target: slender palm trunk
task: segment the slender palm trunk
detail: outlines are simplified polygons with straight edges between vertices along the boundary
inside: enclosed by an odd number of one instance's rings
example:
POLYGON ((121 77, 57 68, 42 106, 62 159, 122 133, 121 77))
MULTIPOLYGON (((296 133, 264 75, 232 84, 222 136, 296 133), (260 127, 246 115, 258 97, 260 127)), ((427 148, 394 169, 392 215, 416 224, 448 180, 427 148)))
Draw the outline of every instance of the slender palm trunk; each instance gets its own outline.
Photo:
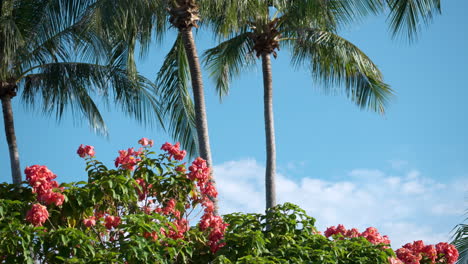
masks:
POLYGON ((12 178, 14 184, 20 184, 22 181, 19 158, 19 154, 16 141, 15 131, 13 118, 13 114, 11 102, 11 96, 5 95, 1 97, 2 108, 4 120, 5 132, 9 150, 12 178))
MULTIPOLYGON (((191 82, 193 90, 195 113, 196 128, 197 132, 199 151, 200 156, 207 161, 208 166, 213 169, 212 165, 211 152, 209 140, 207 119, 203 84, 199 59, 191 27, 181 30, 181 33, 188 60, 190 70, 191 82)), ((215 207, 215 213, 217 216, 218 208, 217 200, 215 197, 211 197, 215 207)), ((215 187, 215 182, 212 169, 211 182, 215 187)))
POLYGON ((273 102, 273 87, 272 82, 271 59, 270 54, 266 53, 262 53, 262 65, 264 88, 264 117, 265 123, 266 145, 266 159, 267 157, 265 179, 266 197, 266 208, 268 209, 276 205, 275 170, 276 172, 276 153, 275 136, 274 125, 273 102))

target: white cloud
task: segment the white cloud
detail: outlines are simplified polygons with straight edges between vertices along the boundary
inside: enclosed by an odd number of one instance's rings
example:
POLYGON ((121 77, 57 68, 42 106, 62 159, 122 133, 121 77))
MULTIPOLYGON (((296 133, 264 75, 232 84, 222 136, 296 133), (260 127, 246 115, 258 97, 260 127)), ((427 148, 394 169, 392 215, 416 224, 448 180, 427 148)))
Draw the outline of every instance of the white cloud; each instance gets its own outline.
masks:
MULTIPOLYGON (((317 226, 322 230, 331 225, 343 224, 349 228, 356 227, 362 230, 370 226, 378 228, 382 234, 388 235, 392 241, 392 247, 397 248, 405 243, 420 239, 430 243, 441 241, 447 241, 451 228, 460 221, 463 210, 467 207, 464 203, 465 188, 459 188, 467 182, 440 183, 422 176, 420 171, 414 170, 399 175, 389 175, 382 170, 356 169, 348 173, 346 180, 334 181, 329 181, 305 177, 301 179, 292 179, 285 175, 278 173, 276 184, 278 203, 290 202, 300 206, 317 219, 317 226)), ((265 206, 264 167, 251 158, 246 160, 232 161, 215 166, 215 172, 219 194, 220 206, 221 213, 241 212, 263 212, 265 206)))

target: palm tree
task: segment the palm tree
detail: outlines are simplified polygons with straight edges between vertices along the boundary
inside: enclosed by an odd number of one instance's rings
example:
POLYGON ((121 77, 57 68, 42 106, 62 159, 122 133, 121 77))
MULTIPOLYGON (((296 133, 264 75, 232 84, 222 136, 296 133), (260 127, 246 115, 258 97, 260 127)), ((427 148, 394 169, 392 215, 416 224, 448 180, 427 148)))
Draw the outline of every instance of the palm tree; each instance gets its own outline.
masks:
POLYGON ((407 29, 411 37, 417 28, 419 18, 429 19, 432 15, 431 11, 435 8, 440 8, 434 0, 351 0, 347 1, 297 0, 272 0, 268 1, 244 0, 234 1, 226 0, 216 13, 217 17, 211 20, 217 33, 221 36, 230 38, 214 48, 208 50, 205 54, 205 62, 216 83, 216 88, 220 97, 228 94, 230 81, 256 62, 255 58, 261 58, 263 75, 265 131, 266 137, 266 170, 265 175, 266 197, 266 209, 276 205, 275 182, 276 156, 273 108, 273 92, 271 62, 271 54, 275 59, 281 44, 292 51, 292 64, 297 67, 309 66, 314 80, 321 83, 324 88, 343 87, 347 96, 360 107, 384 113, 385 104, 393 91, 383 82, 382 75, 376 65, 357 47, 337 34, 339 26, 352 21, 369 13, 381 13, 386 3, 391 7, 390 22, 395 34, 407 29))
POLYGON ((86 19, 90 6, 85 0, 2 0, 0 4, 0 94, 2 104, 6 135, 9 148, 13 183, 19 184, 22 180, 11 105, 11 100, 20 91, 24 104, 33 107, 37 107, 47 114, 55 113, 59 120, 66 109, 71 109, 73 114, 84 115, 96 132, 106 133, 106 126, 93 98, 98 95, 105 103, 111 99, 122 106, 124 112, 139 120, 148 122, 155 119, 153 115, 158 115, 158 103, 154 94, 155 89, 153 84, 142 76, 136 75, 129 77, 125 61, 128 53, 115 50, 110 43, 100 38, 91 22, 86 19))

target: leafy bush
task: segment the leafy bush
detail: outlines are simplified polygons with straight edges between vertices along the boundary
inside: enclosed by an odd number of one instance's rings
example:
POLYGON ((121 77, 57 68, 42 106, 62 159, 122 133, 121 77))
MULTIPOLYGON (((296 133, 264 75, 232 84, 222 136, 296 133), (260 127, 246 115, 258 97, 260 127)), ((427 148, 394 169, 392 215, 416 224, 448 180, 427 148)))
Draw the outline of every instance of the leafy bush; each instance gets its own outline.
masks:
POLYGON ((152 141, 143 139, 138 142, 144 146, 136 151, 132 148, 120 151, 115 161, 116 169, 110 169, 94 158, 94 147, 81 145, 77 153, 87 161, 88 182, 82 182, 60 185, 54 180, 56 176, 47 167, 36 165, 25 168, 26 178, 30 187, 4 184, 0 186, 0 263, 32 263, 36 260, 45 263, 190 263, 194 250, 200 255, 210 255, 225 244, 221 243, 226 225, 220 217, 213 214, 214 208, 211 198, 217 196, 216 190, 210 181, 210 171, 205 161, 199 158, 194 161, 187 172, 185 166, 182 162, 186 152, 179 149, 179 145, 164 144, 162 148, 166 152, 158 155, 151 151, 152 141), (196 228, 190 227, 189 219, 200 212, 202 215, 196 228))
POLYGON ((339 239, 331 240, 319 233, 315 227, 315 219, 309 216, 297 206, 289 203, 285 203, 269 210, 266 215, 256 214, 243 214, 237 213, 224 216, 225 221, 229 224, 225 237, 226 246, 218 251, 213 263, 333 263, 354 264, 352 263, 369 264, 389 263, 389 258, 394 256, 393 251, 381 244, 374 245, 362 236, 348 239, 339 239))

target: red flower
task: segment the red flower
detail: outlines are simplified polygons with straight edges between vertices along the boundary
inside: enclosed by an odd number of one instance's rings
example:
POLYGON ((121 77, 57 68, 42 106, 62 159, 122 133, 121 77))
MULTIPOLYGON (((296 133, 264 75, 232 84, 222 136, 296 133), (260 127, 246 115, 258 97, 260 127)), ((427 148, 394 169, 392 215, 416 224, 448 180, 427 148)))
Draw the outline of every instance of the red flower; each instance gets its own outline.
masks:
POLYGON ((93 157, 95 154, 94 147, 92 146, 86 145, 85 147, 82 143, 78 148, 77 153, 81 158, 83 158, 87 156, 93 157))
POLYGON ((405 248, 400 248, 395 252, 397 256, 403 263, 408 264, 420 264, 420 262, 419 262, 422 258, 422 256, 420 254, 416 253, 409 249, 405 248))
POLYGON ((152 140, 150 140, 146 138, 142 138, 137 142, 143 146, 143 147, 148 146, 152 147, 154 143, 154 141, 152 140))
POLYGON ((38 197, 38 200, 43 202, 47 204, 47 205, 54 204, 57 206, 61 206, 63 204, 65 196, 63 194, 55 192, 50 191, 48 192, 43 194, 38 197))
POLYGON ((96 217, 92 216, 92 217, 85 219, 83 219, 83 222, 86 227, 91 227, 96 225, 96 217))
POLYGON ((58 207, 62 205, 65 197, 60 192, 59 186, 57 181, 52 180, 56 178, 56 175, 51 172, 46 166, 34 165, 25 169, 26 178, 32 188, 32 193, 37 193, 38 197, 37 196, 38 201, 43 202, 46 204, 50 204, 55 203, 58 207), (58 192, 54 192, 53 189, 58 189, 58 192))
POLYGON ((37 203, 32 206, 32 208, 27 212, 26 219, 27 221, 31 223, 35 226, 42 226, 44 222, 48 219, 49 215, 49 214, 46 207, 38 203, 37 203))
MULTIPOLYGON (((446 259, 444 260, 448 263, 446 264, 451 264, 455 263, 458 259, 459 253, 455 246, 447 243, 445 242, 440 242, 442 243, 438 243, 435 247, 439 255, 442 255, 442 259, 446 259)), ((441 261, 439 260, 439 262, 443 262, 441 261)))
POLYGON ((352 238, 357 237, 361 236, 360 235, 359 231, 357 230, 359 229, 353 228, 349 230, 346 233, 346 237, 352 238))
POLYGON ((172 157, 177 160, 183 160, 186 155, 186 151, 184 150, 180 150, 180 143, 178 142, 174 145, 171 144, 167 142, 166 143, 162 145, 161 150, 163 150, 169 153, 169 159, 172 159, 172 157))
POLYGON ((134 168, 139 161, 141 161, 141 160, 138 156, 142 154, 142 152, 140 151, 134 151, 134 149, 130 147, 127 151, 123 150, 119 150, 119 157, 117 157, 115 161, 115 165, 117 168, 120 164, 123 169, 130 170, 134 170, 134 168))
POLYGON ((120 223, 121 218, 117 216, 113 216, 109 215, 105 217, 105 226, 107 229, 111 229, 113 226, 113 228, 117 228, 120 223))

